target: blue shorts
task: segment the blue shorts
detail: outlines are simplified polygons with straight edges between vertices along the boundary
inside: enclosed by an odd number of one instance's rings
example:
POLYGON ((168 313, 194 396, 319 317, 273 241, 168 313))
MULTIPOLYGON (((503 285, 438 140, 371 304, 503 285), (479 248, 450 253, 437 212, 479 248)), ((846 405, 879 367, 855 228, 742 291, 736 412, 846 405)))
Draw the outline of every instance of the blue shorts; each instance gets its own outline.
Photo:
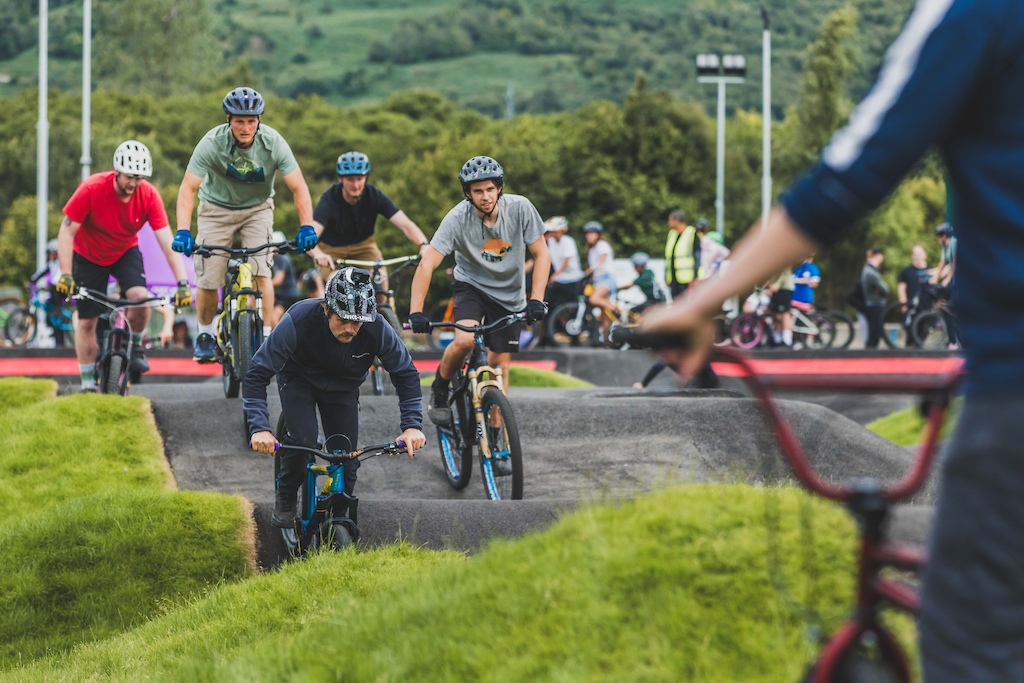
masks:
POLYGON ((592 282, 595 289, 599 286, 606 286, 609 290, 609 296, 616 295, 618 288, 615 278, 609 273, 602 273, 602 274, 595 276, 592 282))

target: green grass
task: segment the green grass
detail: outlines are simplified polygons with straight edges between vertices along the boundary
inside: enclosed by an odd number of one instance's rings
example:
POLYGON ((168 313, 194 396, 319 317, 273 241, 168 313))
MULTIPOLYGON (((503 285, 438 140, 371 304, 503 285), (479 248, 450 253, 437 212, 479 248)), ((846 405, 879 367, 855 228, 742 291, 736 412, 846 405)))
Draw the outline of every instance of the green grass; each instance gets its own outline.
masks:
POLYGON ((0 600, 0 668, 115 634, 137 625, 189 596, 200 595, 218 584, 251 575, 255 568, 253 528, 248 504, 240 497, 176 491, 147 400, 137 397, 81 395, 55 398, 55 385, 48 380, 0 379, 0 434, 4 434, 5 447, 0 453, 0 600))
MULTIPOLYGON (((548 530, 514 541, 495 541, 472 559, 400 547, 322 555, 208 594, 127 633, 15 671, 0 680, 338 681, 693 680, 714 682, 798 680, 815 646, 806 639, 803 610, 792 607, 814 594, 824 629, 832 628, 846 615, 852 590, 854 526, 841 510, 789 488, 767 490, 743 486, 671 487, 626 503, 587 507, 564 517, 548 530), (765 507, 779 514, 778 526, 765 524, 765 507), (804 549, 805 521, 813 535, 813 550, 804 549)), ((911 626, 902 621, 900 631, 907 638, 911 626)))
MULTIPOLYGON (((866 425, 867 429, 894 442, 898 445, 905 446, 915 445, 921 442, 926 424, 917 407, 911 407, 880 418, 866 425)), ((940 433, 939 440, 948 439, 956 425, 962 405, 962 399, 955 399, 952 403, 940 433)))
MULTIPOLYGON (((508 386, 513 387, 554 388, 589 388, 594 386, 590 383, 567 374, 526 366, 512 365, 509 370, 508 386)), ((434 375, 423 373, 421 377, 421 386, 428 386, 432 383, 434 375)))

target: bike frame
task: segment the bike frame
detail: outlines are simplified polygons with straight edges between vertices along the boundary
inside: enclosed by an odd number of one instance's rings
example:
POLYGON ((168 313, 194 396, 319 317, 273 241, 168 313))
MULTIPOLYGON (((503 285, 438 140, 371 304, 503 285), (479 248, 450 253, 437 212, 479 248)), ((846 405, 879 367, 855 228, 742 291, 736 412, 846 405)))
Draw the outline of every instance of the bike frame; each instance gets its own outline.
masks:
POLYGON ((471 425, 461 425, 462 435, 467 443, 475 440, 480 443, 482 451, 487 459, 491 459, 491 450, 486 428, 487 416, 483 415, 482 402, 482 395, 485 388, 494 387, 504 393, 503 377, 501 368, 490 366, 487 359, 487 351, 484 341, 484 336, 487 332, 507 326, 520 320, 525 320, 525 313, 514 313, 503 317, 489 324, 480 326, 463 326, 456 323, 430 323, 434 327, 449 327, 474 334, 474 344, 463 370, 463 378, 461 383, 452 390, 453 403, 455 398, 464 394, 468 395, 475 425, 475 436, 471 438, 471 425), (484 373, 492 375, 492 379, 480 379, 484 373))
POLYGON ((344 462, 351 460, 364 460, 384 454, 392 455, 405 452, 405 444, 401 440, 384 444, 369 446, 350 452, 342 450, 327 451, 323 448, 311 448, 294 445, 286 445, 281 447, 306 452, 327 462, 321 465, 315 459, 306 464, 306 477, 300 492, 300 506, 295 528, 282 530, 285 542, 293 555, 309 547, 310 540, 325 522, 333 521, 344 523, 347 519, 351 524, 345 524, 354 541, 358 540, 358 497, 348 494, 344 489, 344 462), (326 477, 321 486, 318 481, 320 477, 326 477))
MULTIPOLYGON (((906 683, 911 681, 911 670, 906 653, 893 634, 880 620, 880 608, 886 604, 911 613, 919 611, 920 599, 916 589, 881 575, 886 568, 919 573, 928 560, 923 547, 891 543, 886 536, 885 523, 893 504, 911 497, 923 485, 934 458, 941 428, 962 371, 958 370, 937 378, 917 379, 911 376, 866 380, 856 377, 791 376, 774 378, 770 383, 758 374, 753 364, 741 351, 718 347, 712 355, 740 367, 742 378, 761 406, 792 472, 804 489, 824 498, 842 503, 857 521, 860 532, 854 613, 827 641, 818 657, 810 683, 829 683, 841 659, 864 637, 873 635, 884 658, 896 668, 897 675, 906 683), (811 465, 804 450, 774 398, 772 389, 783 389, 907 393, 920 393, 928 399, 929 406, 924 438, 910 467, 902 480, 889 484, 868 478, 857 479, 845 484, 835 484, 821 478, 811 465)), ((630 343, 641 348, 688 347, 684 340, 668 336, 624 333, 630 343)))

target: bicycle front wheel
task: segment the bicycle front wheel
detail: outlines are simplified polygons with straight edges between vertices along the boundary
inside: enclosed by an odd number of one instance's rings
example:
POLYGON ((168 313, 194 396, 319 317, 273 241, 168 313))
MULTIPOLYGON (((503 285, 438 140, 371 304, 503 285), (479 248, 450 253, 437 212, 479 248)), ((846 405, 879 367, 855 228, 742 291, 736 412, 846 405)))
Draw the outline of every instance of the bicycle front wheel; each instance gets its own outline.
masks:
POLYGON ((523 468, 519 434, 511 406, 506 396, 497 387, 487 387, 484 392, 481 402, 488 444, 488 452, 484 451, 482 440, 478 444, 482 477, 487 497, 492 500, 517 500, 523 497, 523 468))
POLYGON ((906 347, 910 338, 910 333, 905 324, 906 314, 903 309, 903 305, 897 302, 888 306, 883 313, 881 338, 884 344, 890 348, 906 347))
POLYGON ((23 307, 14 310, 10 312, 4 325, 4 333, 7 340, 16 346, 24 345, 30 342, 34 339, 36 332, 36 321, 29 308, 23 307))
POLYGON ((765 337, 765 321, 755 313, 743 313, 734 320, 730 329, 730 338, 737 347, 745 349, 750 349, 760 345, 765 337))
POLYGON ((831 347, 836 333, 835 326, 832 320, 825 315, 817 312, 813 312, 806 315, 813 328, 804 333, 804 343, 808 348, 819 349, 823 349, 831 347))
POLYGON ((949 337, 946 322, 940 312, 936 310, 929 310, 921 313, 914 318, 911 328, 911 332, 918 345, 924 349, 938 349, 945 348, 949 342, 949 337))

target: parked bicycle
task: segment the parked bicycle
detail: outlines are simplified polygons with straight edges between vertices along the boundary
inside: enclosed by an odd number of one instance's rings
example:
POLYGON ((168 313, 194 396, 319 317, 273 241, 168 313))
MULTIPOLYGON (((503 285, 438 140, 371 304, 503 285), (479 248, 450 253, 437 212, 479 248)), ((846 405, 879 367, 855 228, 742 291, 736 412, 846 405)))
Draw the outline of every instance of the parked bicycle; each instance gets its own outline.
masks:
POLYGON ((590 304, 589 297, 593 290, 593 285, 588 282, 582 293, 573 301, 565 302, 555 307, 546 318, 544 324, 548 326, 549 337, 556 346, 599 346, 602 342, 600 330, 600 322, 603 316, 611 324, 631 327, 636 325, 640 322, 639 307, 631 306, 617 296, 612 299, 621 313, 617 316, 610 310, 590 304))
MULTIPOLYGON (((804 678, 805 683, 873 682, 882 683, 909 683, 912 679, 907 654, 880 616, 883 606, 913 613, 919 609, 919 596, 915 586, 892 577, 891 570, 919 574, 926 561, 924 548, 894 544, 889 540, 887 522, 894 504, 911 498, 923 485, 936 452, 940 431, 959 378, 959 371, 933 379, 902 375, 889 380, 803 376, 777 378, 770 383, 757 375, 751 362, 741 353, 727 348, 714 351, 718 358, 735 364, 763 410, 788 464, 799 484, 812 493, 843 504, 856 520, 860 535, 858 555, 855 604, 850 617, 832 636, 823 641, 823 647, 804 678), (895 483, 862 477, 841 484, 821 476, 814 469, 773 395, 771 389, 892 392, 921 394, 928 419, 920 448, 903 478, 895 483)), ((686 341, 671 335, 644 335, 622 330, 623 339, 638 348, 680 348, 686 341)))
POLYGON ((252 357, 263 341, 263 322, 261 318, 262 295, 256 287, 252 267, 249 262, 251 256, 269 249, 282 254, 296 249, 295 240, 282 242, 269 243, 254 247, 231 247, 197 244, 193 251, 194 255, 207 258, 222 254, 229 258, 226 272, 222 306, 215 319, 216 361, 222 364, 223 387, 226 398, 236 398, 252 357))
POLYGON ((18 299, 4 299, 0 304, 4 312, 3 328, 5 337, 9 345, 18 346, 27 345, 35 340, 38 332, 37 325, 38 312, 42 312, 59 345, 67 347, 73 346, 74 338, 73 312, 69 306, 51 293, 48 287, 42 287, 38 284, 47 274, 49 270, 42 270, 33 275, 29 284, 29 302, 27 306, 18 299))
MULTIPOLYGON (((294 527, 281 529, 283 540, 291 555, 296 556, 319 547, 341 550, 358 541, 360 534, 358 523, 358 497, 347 493, 344 488, 344 462, 355 459, 364 460, 384 454, 391 455, 406 454, 406 445, 402 440, 352 450, 327 448, 327 443, 336 438, 348 440, 344 435, 334 435, 316 448, 290 445, 284 447, 305 452, 311 457, 306 466, 306 477, 300 490, 299 512, 294 527), (317 458, 325 461, 327 465, 316 463, 317 458), (317 481, 325 476, 322 485, 317 481)), ((278 422, 276 435, 287 434, 287 425, 283 413, 278 422)), ((280 458, 275 457, 275 482, 278 473, 280 458)))
MULTIPOLYGON (((419 263, 421 256, 418 254, 381 260, 335 259, 335 268, 339 269, 347 266, 369 269, 371 273, 371 283, 378 300, 377 311, 401 337, 403 329, 395 311, 394 288, 390 287, 391 281, 388 277, 389 287, 385 288, 384 283, 387 273, 384 268, 388 266, 398 266, 389 273, 392 277, 405 268, 419 263), (383 294, 384 302, 379 301, 383 294)), ((379 363, 379 359, 375 359, 370 369, 373 391, 375 395, 385 395, 385 372, 379 363)))
MULTIPOLYGON (((756 311, 741 314, 733 321, 730 330, 730 338, 733 345, 743 349, 750 349, 763 345, 772 344, 774 319, 769 313, 767 302, 762 299, 758 302, 756 311)), ((793 307, 789 310, 793 317, 793 343, 808 348, 818 349, 829 348, 835 338, 836 326, 832 319, 824 314, 813 311, 804 311, 797 307, 793 307)))
POLYGON ((472 469, 474 445, 477 450, 486 496, 492 500, 521 499, 523 494, 523 463, 518 428, 510 402, 504 393, 504 380, 501 369, 488 365, 484 337, 486 333, 525 319, 525 312, 510 314, 484 325, 464 326, 454 322, 431 322, 431 328, 451 328, 474 334, 474 345, 465 365, 452 379, 449 402, 452 409, 452 421, 447 425, 436 427, 444 470, 450 485, 460 490, 468 486, 472 469))
POLYGON ((91 300, 108 309, 109 328, 104 333, 96 363, 97 392, 101 393, 127 395, 131 384, 130 362, 133 349, 132 333, 127 314, 127 309, 134 307, 144 306, 153 308, 174 307, 173 297, 151 297, 140 299, 124 299, 108 297, 105 293, 81 287, 76 292, 76 297, 91 300))

